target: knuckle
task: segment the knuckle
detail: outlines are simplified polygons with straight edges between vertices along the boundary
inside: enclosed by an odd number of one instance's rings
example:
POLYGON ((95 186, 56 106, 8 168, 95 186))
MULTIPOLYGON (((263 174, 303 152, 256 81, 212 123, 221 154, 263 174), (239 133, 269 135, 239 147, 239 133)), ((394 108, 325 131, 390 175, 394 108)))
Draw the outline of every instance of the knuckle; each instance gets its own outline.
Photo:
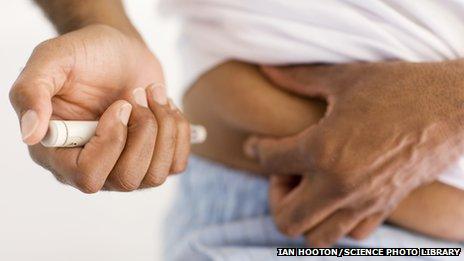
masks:
POLYGON ((287 236, 292 237, 298 236, 298 231, 299 227, 291 222, 290 222, 283 220, 277 219, 276 218, 275 223, 279 231, 283 234, 287 236))
POLYGON ((118 148, 118 149, 122 149, 122 147, 124 147, 126 141, 126 137, 124 133, 124 129, 118 128, 113 128, 112 131, 107 133, 107 135, 103 135, 99 136, 101 140, 100 139, 98 143, 103 143, 101 144, 96 144, 96 146, 102 146, 105 144, 112 143, 110 144, 115 144, 119 145, 118 148))
MULTIPOLYGON (((10 90, 9 95, 9 99, 13 106, 19 105, 23 101, 28 100, 26 99, 31 99, 35 101, 41 101, 50 99, 46 91, 46 87, 49 83, 48 79, 40 77, 35 78, 27 81, 28 82, 24 82, 19 77, 17 81, 10 90)), ((19 109, 16 106, 15 109, 19 109)))
POLYGON ((189 133, 190 128, 190 125, 187 119, 181 116, 179 116, 178 123, 178 128, 184 130, 188 131, 189 134, 190 132, 189 133))
POLYGON ((17 98, 15 98, 19 95, 17 94, 18 92, 18 86, 20 85, 16 84, 10 89, 9 94, 9 99, 11 104, 15 105, 17 98))
POLYGON ((164 176, 152 175, 148 175, 150 176, 147 176, 144 182, 144 185, 150 187, 156 187, 161 185, 166 181, 166 177, 164 176))
POLYGON ((126 138, 124 134, 121 129, 121 133, 118 134, 120 135, 116 135, 116 132, 114 133, 115 135, 110 141, 110 142, 115 144, 119 144, 118 149, 118 151, 122 150, 124 147, 126 142, 126 138))
POLYGON ((128 175, 117 175, 115 187, 119 190, 121 191, 128 192, 133 191, 138 189, 140 185, 140 182, 139 182, 133 178, 128 175))
POLYGON ((346 175, 336 174, 332 174, 333 176, 333 187, 336 194, 344 196, 347 195, 351 194, 355 190, 356 184, 346 175))
POLYGON ((178 174, 184 172, 186 169, 187 164, 185 163, 179 163, 175 164, 172 168, 171 171, 173 174, 178 174))
POLYGON ((177 133, 177 128, 175 119, 172 117, 165 117, 160 124, 160 131, 161 129, 163 133, 162 136, 165 140, 166 138, 166 142, 173 144, 175 142, 177 133))
POLYGON ((148 113, 146 113, 139 119, 139 123, 140 127, 151 133, 156 132, 158 128, 158 124, 154 116, 148 113))
POLYGON ((317 171, 323 173, 327 173, 339 176, 339 175, 346 176, 352 176, 359 172, 360 167, 358 162, 352 159, 356 159, 356 156, 352 155, 351 153, 341 152, 335 138, 332 138, 330 134, 326 134, 314 142, 312 140, 310 146, 304 146, 310 148, 309 156, 310 165, 317 171))
POLYGON ((330 233, 327 233, 326 237, 335 237, 337 235, 342 235, 345 230, 346 226, 347 225, 343 223, 345 222, 336 222, 331 229, 330 233))
POLYGON ((327 180, 330 184, 330 190, 327 192, 329 196, 333 196, 335 198, 343 198, 351 195, 354 193, 361 193, 361 191, 365 191, 360 187, 364 185, 358 183, 353 175, 349 175, 345 173, 337 172, 332 172, 327 174, 327 180))
POLYGON ((64 173, 58 171, 54 166, 57 166, 52 162, 54 162, 53 158, 49 160, 49 157, 46 157, 35 151, 34 151, 33 147, 29 147, 29 154, 32 160, 37 164, 50 171, 56 179, 56 180, 60 182, 60 183, 67 184, 66 178, 64 173))
POLYGON ((33 50, 33 54, 34 54, 49 50, 49 49, 53 44, 56 41, 53 39, 47 39, 38 44, 33 50))
POLYGON ((162 119, 162 127, 166 129, 172 129, 176 127, 176 122, 175 118, 172 115, 168 115, 162 119))
POLYGON ((96 193, 102 189, 103 183, 98 181, 91 173, 90 173, 81 172, 74 176, 74 183, 75 187, 82 191, 83 193, 90 194, 96 193))
POLYGON ((385 199, 380 196, 377 196, 367 202, 366 203, 366 208, 370 210, 372 212, 380 210, 387 210, 388 204, 385 199))
POLYGON ((170 114, 168 110, 168 109, 161 107, 160 109, 156 111, 155 115, 156 119, 160 122, 162 122, 165 118, 170 116, 170 114))
POLYGON ((53 175, 57 181, 63 184, 68 184, 64 174, 51 167, 47 167, 46 169, 48 169, 53 175))
POLYGON ((101 189, 95 186, 92 186, 88 184, 80 184, 75 186, 81 191, 86 194, 94 194, 98 192, 101 189))
POLYGON ((366 229, 362 228, 361 229, 357 229, 353 230, 350 234, 350 237, 356 240, 360 240, 364 239, 368 236, 370 232, 366 229))
POLYGON ((316 146, 312 148, 312 152, 309 159, 311 163, 311 164, 317 171, 325 173, 326 172, 332 172, 332 169, 334 164, 333 159, 333 155, 330 154, 327 150, 324 145, 320 145, 322 146, 316 146))
POLYGON ((63 184, 66 184, 67 183, 65 177, 60 173, 53 169, 50 169, 50 171, 53 175, 57 181, 63 184))
POLYGON ((26 87, 23 83, 19 82, 16 82, 10 90, 9 95, 9 99, 12 104, 15 105, 22 99, 28 95, 28 94, 25 87, 26 87))
POLYGON ((327 247, 331 245, 331 242, 328 240, 324 238, 318 237, 311 237, 311 235, 308 239, 308 244, 312 247, 318 248, 322 248, 327 247))
POLYGON ((51 160, 49 156, 48 157, 37 151, 36 150, 37 147, 35 146, 29 146, 28 148, 31 159, 37 164, 45 168, 46 169, 51 170, 52 168, 53 163, 51 163, 51 160))
POLYGON ((269 139, 265 139, 260 141, 257 145, 253 154, 255 155, 259 162, 264 168, 267 173, 275 173, 277 169, 282 169, 281 165, 292 170, 300 169, 301 171, 305 171, 300 167, 301 159, 296 155, 297 150, 287 147, 283 149, 280 145, 278 141, 273 140, 269 139))

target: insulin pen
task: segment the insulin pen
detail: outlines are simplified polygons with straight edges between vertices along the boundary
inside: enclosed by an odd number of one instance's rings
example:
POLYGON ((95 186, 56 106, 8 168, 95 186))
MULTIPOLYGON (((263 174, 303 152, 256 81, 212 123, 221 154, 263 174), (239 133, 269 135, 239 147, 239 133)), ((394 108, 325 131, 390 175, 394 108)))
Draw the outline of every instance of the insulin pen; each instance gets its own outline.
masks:
MULTIPOLYGON (((73 121, 51 120, 49 124, 49 127, 46 135, 41 142, 45 147, 79 147, 85 145, 95 134, 98 121, 73 121)), ((190 125, 191 133, 191 143, 196 144, 203 143, 206 139, 207 133, 205 128, 200 125, 190 125)))

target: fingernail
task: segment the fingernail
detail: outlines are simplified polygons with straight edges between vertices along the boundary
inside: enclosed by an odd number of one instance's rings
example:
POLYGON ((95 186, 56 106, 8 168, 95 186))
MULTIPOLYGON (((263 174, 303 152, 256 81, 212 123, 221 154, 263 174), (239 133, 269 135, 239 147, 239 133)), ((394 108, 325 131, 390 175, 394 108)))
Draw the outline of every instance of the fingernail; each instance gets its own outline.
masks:
POLYGON ((257 151, 256 149, 257 141, 255 138, 251 138, 247 140, 244 146, 244 151, 247 157, 248 156, 249 158, 256 159, 257 157, 257 151))
POLYGON ((127 103, 123 105, 122 105, 119 111, 119 118, 123 124, 127 126, 131 113, 132 108, 131 104, 127 103))
POLYGON ((167 98, 165 86, 163 84, 157 83, 159 84, 153 84, 150 86, 151 88, 154 101, 162 105, 166 105, 167 101, 167 98))
POLYGON ((168 101, 169 108, 172 110, 177 110, 177 108, 174 103, 172 99, 169 98, 168 101))
POLYGON ((146 94, 145 89, 141 88, 137 88, 133 90, 133 95, 135 102, 139 105, 143 107, 148 107, 147 98, 146 94))
POLYGON ((30 137, 34 132, 38 126, 39 122, 38 115, 34 110, 30 110, 26 111, 21 118, 21 132, 23 141, 30 137))

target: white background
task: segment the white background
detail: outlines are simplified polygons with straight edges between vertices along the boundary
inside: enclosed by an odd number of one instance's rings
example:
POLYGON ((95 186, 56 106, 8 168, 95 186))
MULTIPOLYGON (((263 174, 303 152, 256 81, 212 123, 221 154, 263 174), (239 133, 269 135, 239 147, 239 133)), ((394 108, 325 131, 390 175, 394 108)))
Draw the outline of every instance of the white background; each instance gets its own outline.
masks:
MULTIPOLYGON (((161 221, 174 192, 174 181, 170 180, 161 188, 136 193, 100 193, 93 195, 86 195, 56 182, 47 171, 36 165, 30 160, 26 147, 21 141, 18 121, 9 103, 8 92, 11 86, 35 45, 48 38, 54 37, 55 33, 38 8, 29 0, 0 0, 0 175, 0 260, 159 260, 161 241, 160 235, 161 221)), ((169 86, 176 86, 176 59, 174 45, 177 25, 162 20, 156 16, 156 0, 127 0, 126 5, 130 16, 155 52, 159 55, 167 73, 169 86)), ((176 90, 170 89, 171 94, 176 95, 176 90)))

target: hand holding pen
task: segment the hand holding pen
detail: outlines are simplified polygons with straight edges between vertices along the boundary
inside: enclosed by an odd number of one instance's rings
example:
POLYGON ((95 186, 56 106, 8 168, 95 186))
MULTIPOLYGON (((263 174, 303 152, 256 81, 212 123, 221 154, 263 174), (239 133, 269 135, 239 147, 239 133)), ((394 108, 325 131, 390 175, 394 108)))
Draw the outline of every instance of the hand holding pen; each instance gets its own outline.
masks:
POLYGON ((20 121, 23 141, 28 145, 31 157, 40 165, 49 170, 61 182, 73 186, 86 193, 93 193, 103 189, 109 190, 126 191, 157 186, 163 183, 168 175, 181 172, 185 169, 190 149, 190 125, 179 110, 166 97, 162 67, 155 55, 149 50, 141 38, 131 36, 112 27, 101 25, 90 25, 46 41, 36 47, 24 68, 10 91, 10 99, 20 121), (78 147, 46 147, 39 143, 46 135, 51 120, 83 121, 99 121, 94 132, 84 146, 78 146, 82 141, 71 135, 68 146, 74 144, 78 147))

